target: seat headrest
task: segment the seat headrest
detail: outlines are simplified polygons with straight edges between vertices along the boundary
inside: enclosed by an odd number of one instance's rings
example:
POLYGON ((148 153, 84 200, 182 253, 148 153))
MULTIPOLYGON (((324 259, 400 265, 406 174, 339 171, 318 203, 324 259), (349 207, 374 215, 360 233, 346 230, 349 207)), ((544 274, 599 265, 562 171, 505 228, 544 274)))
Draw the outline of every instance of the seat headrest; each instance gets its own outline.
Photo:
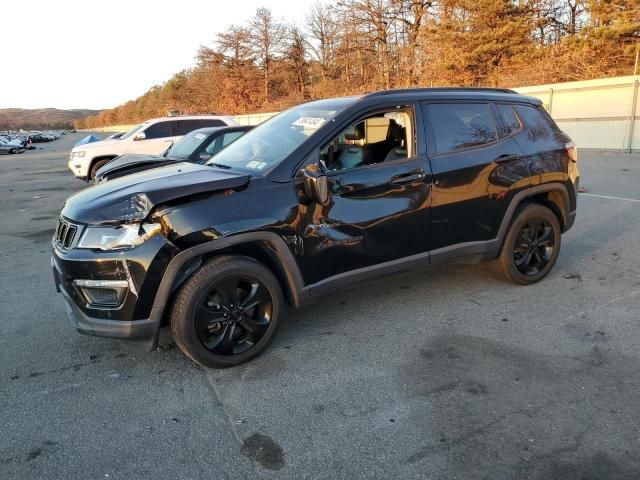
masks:
POLYGON ((365 139, 365 125, 363 121, 353 126, 352 132, 346 133, 344 135, 345 139, 351 141, 356 141, 365 139))
POLYGON ((405 128, 398 124, 394 119, 390 119, 387 134, 387 140, 391 140, 395 142, 401 142, 405 140, 405 128))

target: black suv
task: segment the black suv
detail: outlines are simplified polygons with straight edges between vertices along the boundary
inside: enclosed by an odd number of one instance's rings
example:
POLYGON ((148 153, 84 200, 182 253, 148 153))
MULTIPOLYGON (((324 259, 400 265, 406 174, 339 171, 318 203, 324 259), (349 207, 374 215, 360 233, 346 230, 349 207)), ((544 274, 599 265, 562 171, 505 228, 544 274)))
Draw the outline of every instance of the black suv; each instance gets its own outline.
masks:
POLYGON ((57 289, 64 295, 69 315, 81 333, 124 339, 154 348, 162 321, 169 321, 175 342, 190 358, 206 366, 222 367, 243 363, 261 352, 272 340, 285 302, 298 307, 328 292, 433 263, 493 261, 498 271, 515 283, 532 284, 548 274, 558 257, 562 233, 574 224, 579 175, 575 147, 535 99, 499 89, 410 89, 385 91, 357 97, 329 99, 304 104, 281 113, 238 139, 203 165, 181 162, 95 185, 72 196, 66 201, 53 240, 52 265, 57 289))

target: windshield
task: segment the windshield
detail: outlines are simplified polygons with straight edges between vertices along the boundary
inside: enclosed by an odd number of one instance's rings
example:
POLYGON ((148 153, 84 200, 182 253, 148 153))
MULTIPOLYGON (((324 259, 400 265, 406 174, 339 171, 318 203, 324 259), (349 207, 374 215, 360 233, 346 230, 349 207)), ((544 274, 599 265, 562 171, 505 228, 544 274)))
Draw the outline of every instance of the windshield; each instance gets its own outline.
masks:
POLYGON ((166 155, 168 157, 185 159, 191 155, 196 149, 209 135, 197 130, 187 134, 170 147, 166 155))
POLYGON ((147 124, 140 124, 135 126, 119 138, 121 140, 129 138, 145 126, 147 124))
POLYGON ((325 123, 335 116, 338 111, 309 106, 299 106, 286 111, 270 119, 244 135, 221 151, 206 163, 210 165, 253 173, 260 173, 268 170, 279 163, 311 136, 325 123))

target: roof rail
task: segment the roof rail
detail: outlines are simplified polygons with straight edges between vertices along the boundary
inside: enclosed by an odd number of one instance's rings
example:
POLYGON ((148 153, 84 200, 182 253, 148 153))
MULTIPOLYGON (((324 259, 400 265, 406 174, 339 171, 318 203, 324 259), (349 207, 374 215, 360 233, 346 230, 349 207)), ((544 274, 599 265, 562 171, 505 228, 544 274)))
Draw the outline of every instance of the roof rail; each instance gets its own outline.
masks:
POLYGON ((492 92, 501 93, 518 94, 514 90, 503 88, 477 87, 416 87, 414 88, 408 88, 392 89, 374 92, 366 94, 365 97, 371 97, 402 93, 418 93, 422 92, 426 93, 435 92, 459 92, 463 91, 476 92, 492 92))

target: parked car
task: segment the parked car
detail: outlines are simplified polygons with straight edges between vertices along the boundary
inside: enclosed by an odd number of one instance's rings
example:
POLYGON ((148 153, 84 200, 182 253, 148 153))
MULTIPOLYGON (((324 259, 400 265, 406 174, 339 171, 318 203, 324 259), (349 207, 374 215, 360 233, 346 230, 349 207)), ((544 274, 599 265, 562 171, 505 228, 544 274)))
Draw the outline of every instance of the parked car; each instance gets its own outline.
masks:
POLYGON ((109 180, 141 171, 177 162, 184 161, 203 164, 224 147, 231 143, 254 127, 246 126, 235 126, 233 127, 214 127, 198 129, 187 134, 171 146, 161 155, 126 154, 115 158, 107 163, 96 172, 94 180, 97 182, 109 180))
POLYGON ((36 132, 31 135, 32 142, 35 143, 39 143, 50 142, 59 138, 59 135, 56 134, 51 132, 36 132))
POLYGON ((0 154, 15 154, 24 152, 25 148, 22 144, 16 142, 10 141, 0 138, 0 154))
POLYGON ((75 176, 87 181, 94 180, 96 171, 109 161, 120 155, 131 153, 159 155, 166 150, 168 146, 178 140, 184 135, 198 128, 219 126, 238 125, 231 117, 210 115, 167 117, 152 119, 134 127, 116 140, 111 139, 94 142, 73 148, 70 154, 68 167, 75 176))
POLYGON ((161 167, 95 185, 70 197, 63 208, 53 240, 52 266, 56 285, 66 301, 68 314, 80 333, 130 340, 148 348, 155 346, 160 325, 167 320, 177 345, 194 361, 210 367, 224 367, 245 362, 263 351, 273 339, 286 302, 297 308, 320 297, 367 281, 434 264, 491 261, 496 270, 513 283, 526 285, 540 281, 552 270, 560 250, 562 236, 575 222, 579 178, 576 147, 543 109, 539 100, 502 89, 440 89, 387 90, 362 96, 315 101, 285 111, 248 132, 203 165, 183 163, 161 167))

